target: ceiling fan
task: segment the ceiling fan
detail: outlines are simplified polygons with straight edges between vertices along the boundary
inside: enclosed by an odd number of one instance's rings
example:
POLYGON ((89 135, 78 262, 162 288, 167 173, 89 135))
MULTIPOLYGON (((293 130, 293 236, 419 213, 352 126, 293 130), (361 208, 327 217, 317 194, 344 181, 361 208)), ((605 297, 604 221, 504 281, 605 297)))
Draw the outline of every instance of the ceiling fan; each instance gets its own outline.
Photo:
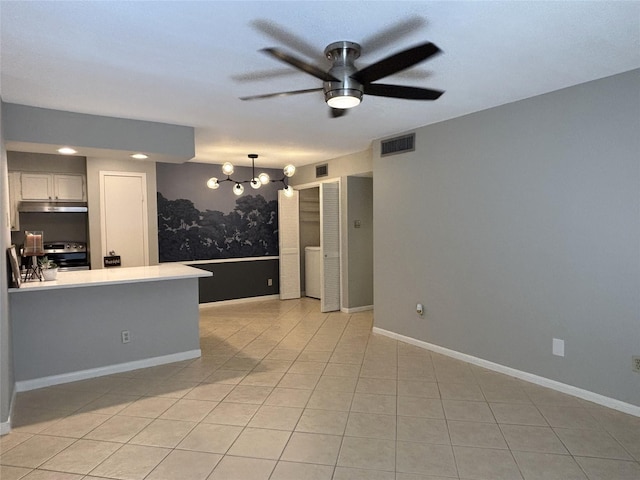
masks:
POLYGON ((326 71, 315 65, 300 59, 278 48, 265 48, 260 51, 323 81, 323 87, 241 97, 241 100, 253 100, 323 91, 326 103, 330 106, 330 116, 337 117, 344 115, 348 109, 359 105, 365 94, 370 95, 415 100, 436 100, 444 93, 443 91, 409 86, 374 83, 378 80, 404 70, 437 55, 441 50, 430 41, 396 53, 359 70, 353 62, 361 55, 361 47, 358 43, 347 41, 333 42, 325 48, 324 55, 333 65, 326 71))

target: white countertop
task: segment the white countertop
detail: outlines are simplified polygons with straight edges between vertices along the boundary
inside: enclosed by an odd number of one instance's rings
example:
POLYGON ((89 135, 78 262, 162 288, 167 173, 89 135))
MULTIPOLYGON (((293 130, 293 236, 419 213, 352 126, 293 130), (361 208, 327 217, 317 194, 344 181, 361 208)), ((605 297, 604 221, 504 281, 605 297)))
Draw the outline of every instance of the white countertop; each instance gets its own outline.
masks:
POLYGON ((165 263, 159 265, 136 267, 113 267, 104 269, 62 272, 58 272, 57 279, 53 281, 33 281, 22 283, 20 288, 10 288, 8 292, 13 293, 68 288, 90 287, 102 285, 149 282, 213 276, 213 273, 178 263, 165 263))

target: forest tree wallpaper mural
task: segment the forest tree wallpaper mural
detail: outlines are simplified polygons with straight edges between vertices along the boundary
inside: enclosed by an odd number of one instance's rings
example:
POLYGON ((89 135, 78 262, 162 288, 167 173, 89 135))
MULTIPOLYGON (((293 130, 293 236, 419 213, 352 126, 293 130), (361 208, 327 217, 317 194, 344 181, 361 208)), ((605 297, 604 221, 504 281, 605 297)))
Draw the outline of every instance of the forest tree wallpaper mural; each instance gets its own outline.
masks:
MULTIPOLYGON (((206 187, 206 180, 220 170, 218 165, 188 163, 180 165, 157 163, 157 192, 159 258, 161 262, 204 260, 278 255, 278 218, 277 185, 266 185, 259 190, 246 189, 244 195, 235 196, 230 189, 211 190, 206 187)), ((250 177, 251 169, 245 174, 243 167, 235 167, 238 178, 250 177)))

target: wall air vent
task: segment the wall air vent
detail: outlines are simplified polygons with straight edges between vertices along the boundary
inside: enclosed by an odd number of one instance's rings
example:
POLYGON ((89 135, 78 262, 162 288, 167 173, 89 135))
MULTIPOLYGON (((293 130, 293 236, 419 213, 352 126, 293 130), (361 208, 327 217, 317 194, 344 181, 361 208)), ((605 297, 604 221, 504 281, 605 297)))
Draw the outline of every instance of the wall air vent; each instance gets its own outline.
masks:
POLYGON ((381 157, 398 154, 415 150, 415 133, 410 134, 381 141, 381 157))
POLYGON ((329 176, 328 175, 328 164, 321 164, 323 165, 318 165, 314 168, 316 168, 316 178, 325 177, 329 176))

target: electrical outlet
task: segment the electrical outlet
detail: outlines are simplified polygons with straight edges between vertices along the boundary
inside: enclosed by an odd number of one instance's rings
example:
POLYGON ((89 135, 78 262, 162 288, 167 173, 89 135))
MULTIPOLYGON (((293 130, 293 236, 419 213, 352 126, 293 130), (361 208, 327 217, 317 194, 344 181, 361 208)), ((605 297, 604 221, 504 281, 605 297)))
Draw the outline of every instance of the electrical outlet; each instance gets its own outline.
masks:
POLYGON ((632 367, 635 372, 640 373, 640 356, 633 356, 632 359, 632 367))
POLYGON ((267 281, 267 286, 273 286, 273 279, 269 278, 267 281))
POLYGON ((130 341, 130 332, 127 330, 125 330, 121 332, 121 339, 123 344, 125 343, 129 343, 130 341))
POLYGON ((564 340, 555 338, 553 338, 552 345, 552 351, 553 355, 564 357, 565 355, 565 344, 564 340))

